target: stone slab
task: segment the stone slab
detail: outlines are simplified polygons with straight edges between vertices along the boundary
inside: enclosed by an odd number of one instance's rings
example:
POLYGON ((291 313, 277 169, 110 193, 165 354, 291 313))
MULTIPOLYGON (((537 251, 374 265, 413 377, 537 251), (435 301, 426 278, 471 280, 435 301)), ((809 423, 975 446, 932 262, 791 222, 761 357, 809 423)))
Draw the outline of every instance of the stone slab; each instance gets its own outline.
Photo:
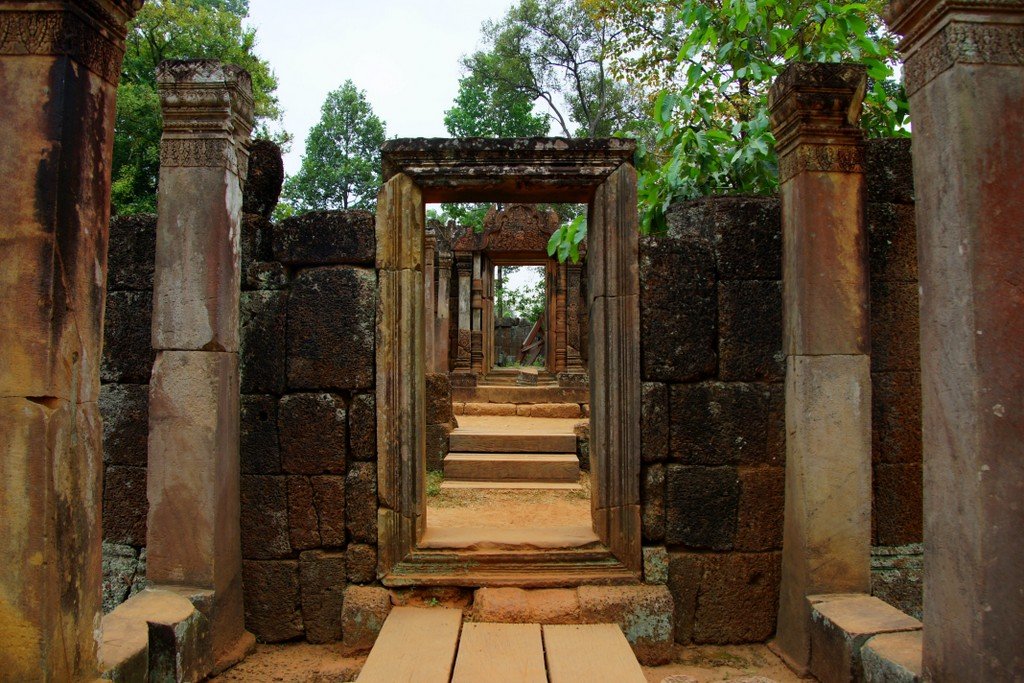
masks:
POLYGON ((872 637, 861 650, 861 657, 864 683, 918 683, 922 680, 923 634, 920 630, 908 632, 888 633, 872 637))
POLYGON ((921 630, 921 622, 874 597, 867 595, 824 595, 808 596, 812 611, 810 672, 823 683, 852 683, 863 678, 860 650, 868 640, 879 634, 921 630))

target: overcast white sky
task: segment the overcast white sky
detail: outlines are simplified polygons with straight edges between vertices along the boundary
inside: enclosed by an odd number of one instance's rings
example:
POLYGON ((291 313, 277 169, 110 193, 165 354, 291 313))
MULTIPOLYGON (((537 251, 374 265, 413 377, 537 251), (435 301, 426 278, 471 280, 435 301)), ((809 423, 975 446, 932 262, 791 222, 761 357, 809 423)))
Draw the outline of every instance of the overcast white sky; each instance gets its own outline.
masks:
POLYGON ((482 21, 501 18, 514 0, 250 0, 250 23, 257 28, 258 54, 269 61, 279 79, 278 95, 284 110, 284 127, 295 137, 292 149, 285 159, 287 173, 298 171, 308 130, 320 119, 320 109, 327 93, 350 79, 365 93, 376 114, 386 122, 388 137, 448 136, 443 123, 444 110, 450 108, 458 89, 459 57, 478 48, 482 21))

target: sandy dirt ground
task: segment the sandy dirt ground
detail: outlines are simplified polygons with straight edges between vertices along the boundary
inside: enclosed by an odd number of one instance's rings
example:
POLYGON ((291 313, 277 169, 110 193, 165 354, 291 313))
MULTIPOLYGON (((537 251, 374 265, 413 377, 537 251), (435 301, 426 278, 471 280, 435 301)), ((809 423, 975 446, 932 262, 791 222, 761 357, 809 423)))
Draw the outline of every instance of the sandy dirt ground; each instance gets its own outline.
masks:
POLYGON ((588 478, 585 473, 581 478, 581 490, 480 489, 438 489, 432 486, 428 491, 427 506, 427 520, 430 527, 479 527, 484 526, 502 528, 525 527, 591 526, 590 487, 588 478))
MULTIPOLYGON (((217 682, 276 683, 341 683, 355 680, 366 658, 343 658, 338 645, 314 645, 303 643, 282 645, 260 645, 254 654, 238 666, 212 679, 217 682)), ((665 666, 643 668, 648 683, 659 683, 669 676, 679 674, 689 675, 700 683, 731 681, 752 676, 761 676, 779 683, 796 683, 801 680, 788 670, 782 662, 763 645, 746 646, 700 647, 678 647, 674 663, 665 666)))

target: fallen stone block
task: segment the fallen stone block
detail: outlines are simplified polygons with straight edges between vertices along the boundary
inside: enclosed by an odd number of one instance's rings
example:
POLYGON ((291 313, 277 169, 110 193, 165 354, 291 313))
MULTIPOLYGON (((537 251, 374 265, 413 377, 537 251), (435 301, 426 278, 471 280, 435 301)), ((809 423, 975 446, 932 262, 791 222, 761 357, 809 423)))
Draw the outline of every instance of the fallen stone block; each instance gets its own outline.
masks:
POLYGON ((810 672, 822 683, 847 683, 861 680, 863 674, 861 656, 861 650, 868 641, 878 634, 920 631, 922 623, 876 598, 862 594, 811 595, 807 599, 811 607, 811 651, 810 672))
POLYGON ((212 672, 213 666, 208 619, 178 590, 172 591, 155 588, 145 590, 132 597, 105 617, 102 622, 103 635, 100 647, 100 658, 105 678, 116 681, 159 681, 188 682, 202 680, 212 672))
POLYGON ((674 607, 672 595, 665 585, 651 586, 581 586, 578 591, 582 621, 589 624, 612 623, 619 625, 633 649, 639 661, 646 666, 656 666, 670 661, 674 637, 673 615, 674 607))
POLYGON ((349 586, 345 592, 342 611, 342 623, 343 643, 346 653, 368 652, 373 646, 392 607, 390 593, 386 588, 363 586, 349 586))
POLYGON ((867 641, 861 652, 863 679, 866 683, 920 683, 923 669, 922 663, 923 631, 914 631, 884 634, 876 636, 867 641))

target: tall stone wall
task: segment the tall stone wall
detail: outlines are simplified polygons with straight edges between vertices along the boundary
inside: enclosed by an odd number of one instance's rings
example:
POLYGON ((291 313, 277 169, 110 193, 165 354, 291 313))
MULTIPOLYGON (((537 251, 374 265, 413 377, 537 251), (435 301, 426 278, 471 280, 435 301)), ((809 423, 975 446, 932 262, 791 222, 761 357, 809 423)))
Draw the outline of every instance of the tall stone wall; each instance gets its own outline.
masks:
MULTIPOLYGON (((676 602, 676 637, 679 642, 718 643, 765 641, 774 633, 778 604, 784 497, 785 435, 784 356, 782 352, 781 209, 776 198, 729 197, 682 203, 669 209, 667 234, 642 239, 640 260, 643 399, 642 450, 643 532, 645 545, 669 548, 669 585, 676 602)), ((904 141, 869 142, 868 215, 872 290, 874 494, 875 593, 909 612, 920 612, 919 560, 921 535, 920 402, 917 357, 917 295, 912 184, 908 143, 904 141)))
POLYGON ((309 213, 274 225, 259 216, 247 216, 243 230, 243 290, 241 306, 241 474, 243 576, 247 628, 264 641, 274 642, 304 637, 313 642, 335 641, 341 637, 341 600, 346 584, 374 582, 376 559, 376 421, 374 391, 374 351, 376 292, 374 217, 366 211, 309 213))
POLYGON ((103 420, 103 526, 104 610, 109 611, 145 585, 145 551, 148 508, 146 474, 148 451, 148 384, 155 355, 151 342, 152 298, 157 220, 156 214, 113 218, 110 224, 108 280, 99 406, 103 420))
POLYGON ((909 139, 870 141, 867 146, 866 205, 871 284, 872 398, 873 523, 872 528, 872 593, 916 617, 922 617, 923 534, 921 400, 919 336, 919 290, 913 178, 909 139))
POLYGON ((645 543, 669 547, 669 587, 676 601, 676 639, 680 642, 717 643, 766 641, 773 633, 778 602, 785 454, 783 378, 780 211, 776 198, 719 198, 676 205, 670 209, 668 234, 642 239, 640 256, 642 369, 643 380, 642 447, 643 534, 645 543))

